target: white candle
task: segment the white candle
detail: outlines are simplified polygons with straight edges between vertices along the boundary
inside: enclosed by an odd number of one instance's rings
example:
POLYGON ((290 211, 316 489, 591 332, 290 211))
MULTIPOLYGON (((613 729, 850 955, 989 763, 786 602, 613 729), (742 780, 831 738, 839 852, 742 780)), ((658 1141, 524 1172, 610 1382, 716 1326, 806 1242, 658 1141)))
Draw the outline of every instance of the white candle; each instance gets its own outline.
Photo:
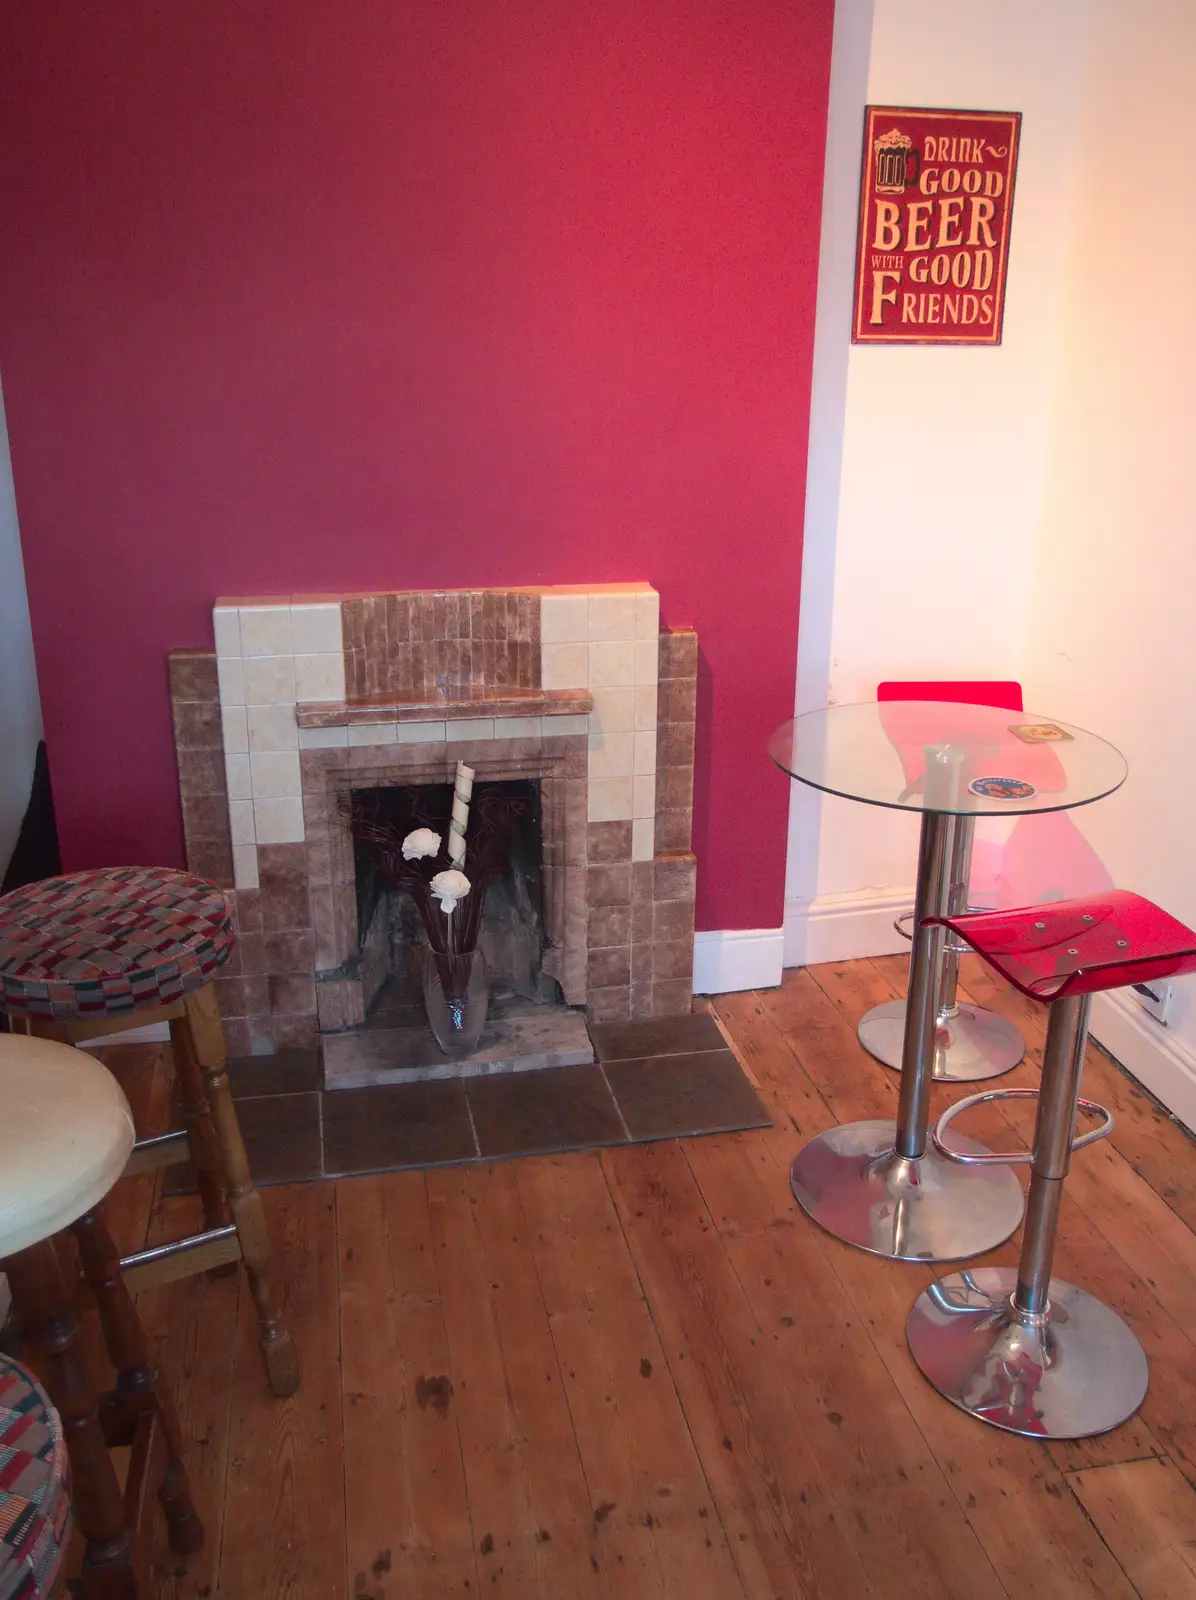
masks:
POLYGON ((468 820, 475 770, 459 761, 457 765, 451 819, 447 847, 450 858, 457 869, 462 869, 466 853, 465 836, 468 820))

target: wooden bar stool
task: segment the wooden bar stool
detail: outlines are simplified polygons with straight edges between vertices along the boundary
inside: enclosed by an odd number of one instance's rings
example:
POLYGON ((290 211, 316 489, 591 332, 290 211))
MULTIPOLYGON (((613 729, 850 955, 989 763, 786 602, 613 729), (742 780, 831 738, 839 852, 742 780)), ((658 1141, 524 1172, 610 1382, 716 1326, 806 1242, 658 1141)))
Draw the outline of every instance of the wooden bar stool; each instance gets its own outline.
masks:
POLYGON ((6 1273, 21 1322, 40 1357, 47 1389, 60 1417, 73 1474, 75 1516, 86 1543, 81 1583, 83 1600, 151 1600, 152 1500, 161 1502, 173 1550, 190 1555, 202 1545, 203 1530, 192 1503, 172 1400, 150 1357, 149 1345, 120 1272, 119 1260, 102 1218, 102 1200, 124 1171, 134 1140, 132 1117, 123 1094, 110 1073, 83 1052, 50 1040, 0 1035, 0 1267, 6 1273), (74 1291, 64 1274, 54 1237, 68 1228, 75 1237, 83 1277, 95 1297, 110 1359, 118 1375, 115 1389, 97 1399, 76 1342, 79 1322, 74 1291), (132 1446, 125 1491, 121 1493, 109 1448, 132 1446))
POLYGON ((259 1321, 259 1338, 271 1390, 280 1397, 292 1393, 300 1382, 296 1353, 283 1319, 263 1206, 253 1182, 226 1074, 227 1052, 212 978, 232 953, 233 933, 227 902, 216 886, 184 873, 153 867, 89 871, 43 880, 0 898, 0 1004, 15 1029, 68 1044, 160 1020, 168 1021, 184 1128, 135 1143, 125 1171, 129 1175, 192 1160, 205 1213, 203 1231, 126 1257, 120 1264, 127 1284, 134 1291, 230 1263, 243 1260, 259 1321))

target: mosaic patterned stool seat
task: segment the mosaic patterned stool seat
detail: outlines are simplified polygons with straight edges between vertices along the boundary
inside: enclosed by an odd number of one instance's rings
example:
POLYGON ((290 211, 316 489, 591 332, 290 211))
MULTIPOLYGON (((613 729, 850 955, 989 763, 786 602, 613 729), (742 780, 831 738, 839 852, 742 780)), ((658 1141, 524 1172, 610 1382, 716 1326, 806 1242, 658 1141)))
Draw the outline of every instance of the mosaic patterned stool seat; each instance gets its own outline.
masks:
POLYGON ((0 1355, 0 1600, 35 1600, 53 1593, 71 1530, 69 1463, 59 1416, 33 1374, 17 1362, 0 1355))
POLYGON ((262 1201, 254 1186, 226 1074, 227 1051, 212 979, 233 953, 234 938, 227 900, 215 886, 185 873, 153 867, 87 871, 45 880, 0 897, 0 1004, 14 1030, 71 1043, 159 1020, 167 1021, 184 1128, 137 1141, 125 1172, 132 1174, 191 1160, 205 1211, 202 1232, 123 1258, 124 1279, 134 1290, 243 1260, 259 1320, 259 1336, 271 1390, 282 1397, 298 1385, 298 1366, 291 1337, 283 1321, 262 1201))
MULTIPOLYGON (((172 1548, 183 1556, 201 1548, 204 1533, 191 1498, 178 1423, 168 1387, 151 1360, 147 1337, 133 1306, 103 1214, 103 1200, 120 1176, 135 1142, 131 1111, 116 1080, 87 1053, 56 1041, 5 1035, 0 1036, 0 1267, 7 1275, 16 1312, 59 1419, 72 1471, 75 1512, 85 1547, 77 1592, 86 1600, 151 1600, 156 1505, 161 1504, 172 1548), (95 1301, 107 1356, 118 1378, 112 1391, 97 1397, 78 1341, 77 1282, 80 1275, 95 1301), (123 1445, 131 1451, 123 1490, 110 1451, 123 1445), (69 1230, 79 1265, 66 1272, 60 1245, 69 1230)), ((16 1452, 35 1437, 35 1415, 4 1428, 4 1369, 0 1366, 0 1498, 33 1470, 16 1452)), ((61 1535, 63 1515, 46 1503, 43 1534, 22 1541, 39 1570, 52 1564, 44 1545, 61 1535)), ((32 1511, 9 1500, 13 1528, 32 1511)), ((16 1587, 16 1594, 41 1594, 44 1588, 16 1587)))

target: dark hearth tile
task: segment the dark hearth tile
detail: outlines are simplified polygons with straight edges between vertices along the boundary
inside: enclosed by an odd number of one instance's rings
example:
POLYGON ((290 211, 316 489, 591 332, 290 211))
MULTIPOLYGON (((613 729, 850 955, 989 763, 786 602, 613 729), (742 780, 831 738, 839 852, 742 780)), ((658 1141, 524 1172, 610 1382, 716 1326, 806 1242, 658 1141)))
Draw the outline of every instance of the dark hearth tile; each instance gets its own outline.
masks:
POLYGON ((721 1050, 726 1049, 726 1042, 713 1018, 706 1011, 654 1020, 592 1025, 589 1030, 599 1060, 603 1062, 721 1050))
MULTIPOLYGON (((261 1185, 299 1181, 321 1177, 320 1120, 319 1095, 315 1092, 273 1094, 267 1097, 237 1100, 237 1115, 255 1184, 261 1185)), ((170 1196, 195 1192, 196 1183, 193 1165, 189 1161, 163 1170, 162 1194, 170 1196)))
MULTIPOLYGON (((227 807, 227 789, 224 750, 210 749, 180 748, 177 754, 177 760, 180 788, 185 803, 189 797, 207 794, 224 796, 227 807)), ((227 827, 227 809, 224 819, 227 827)))
POLYGON ((462 1081, 441 1081, 330 1091, 323 1096, 324 1134, 324 1172, 330 1176, 461 1162, 475 1159, 476 1150, 462 1081))
POLYGON ((604 1069, 633 1141, 713 1133, 770 1125, 770 1118, 730 1050, 719 1050, 608 1063, 604 1069))
POLYGON ((223 748, 223 732, 220 706, 217 701, 184 702, 175 700, 172 706, 175 741, 177 749, 193 748, 218 750, 223 748))
POLYGON ((318 1049, 305 1050, 283 1050, 268 1056, 244 1056, 230 1058, 227 1069, 233 1100, 315 1092, 320 1086, 320 1063, 318 1049))
POLYGON ((653 926, 653 938, 656 943, 692 939, 694 931, 694 900, 690 898, 684 900, 658 901, 655 907, 653 926))
POLYGON ((588 823, 588 858, 591 864, 622 864, 630 861, 632 852, 632 823, 627 821, 588 823))
POLYGON ((488 1158, 579 1149, 626 1142, 626 1135, 613 1099, 598 1066, 576 1066, 521 1073, 499 1074, 467 1081, 467 1092, 482 1158, 488 1158))
POLYGON ((216 657, 214 652, 190 650, 174 650, 169 653, 169 673, 171 698, 176 701, 214 701, 218 699, 218 687, 216 657))

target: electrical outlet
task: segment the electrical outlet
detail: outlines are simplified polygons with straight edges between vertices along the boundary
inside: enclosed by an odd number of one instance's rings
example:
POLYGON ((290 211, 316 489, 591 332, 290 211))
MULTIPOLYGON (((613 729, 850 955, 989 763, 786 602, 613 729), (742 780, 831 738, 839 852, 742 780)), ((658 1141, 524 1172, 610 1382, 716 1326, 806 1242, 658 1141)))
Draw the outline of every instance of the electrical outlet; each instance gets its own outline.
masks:
POLYGON ((1137 983, 1133 987, 1144 1010, 1159 1023, 1166 1026, 1174 986, 1168 982, 1137 983))

